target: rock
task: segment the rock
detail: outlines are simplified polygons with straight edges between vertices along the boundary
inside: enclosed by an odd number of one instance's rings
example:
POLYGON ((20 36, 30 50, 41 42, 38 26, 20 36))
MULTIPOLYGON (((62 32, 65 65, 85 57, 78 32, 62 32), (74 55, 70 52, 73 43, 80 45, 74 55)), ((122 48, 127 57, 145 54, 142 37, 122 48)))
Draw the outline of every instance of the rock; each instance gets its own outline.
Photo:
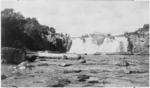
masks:
POLYGON ((26 67, 27 69, 32 70, 33 66, 34 67, 36 66, 28 64, 26 67))
POLYGON ((40 59, 40 61, 48 61, 45 59, 40 59))
POLYGON ((37 56, 33 55, 29 56, 30 55, 26 56, 26 58, 25 59, 30 62, 34 62, 36 60, 37 56))
POLYGON ((61 59, 59 56, 57 59, 61 59))
POLYGON ((129 74, 136 73, 134 74, 139 73, 144 73, 148 72, 148 69, 146 69, 143 67, 144 68, 140 67, 136 67, 138 68, 128 68, 127 70, 127 68, 123 70, 124 72, 124 73, 129 74))
POLYGON ((27 67, 28 63, 29 62, 25 61, 23 62, 18 65, 13 67, 14 71, 18 71, 18 69, 23 70, 25 70, 27 67))
POLYGON ((1 51, 2 50, 1 52, 2 56, 2 63, 7 64, 18 64, 25 60, 25 52, 20 49, 16 48, 6 47, 2 47, 1 51))
POLYGON ((136 69, 132 69, 131 68, 130 73, 144 73, 149 72, 145 69, 137 68, 136 69))
POLYGON ((78 54, 78 57, 75 59, 79 60, 83 58, 82 56, 78 54))
POLYGON ((129 45, 128 43, 128 52, 139 53, 147 53, 148 55, 149 51, 149 46, 146 45, 149 45, 149 24, 145 24, 142 28, 140 28, 134 32, 127 33, 123 34, 128 38, 129 45))
POLYGON ((118 66, 129 66, 129 63, 125 60, 119 60, 121 61, 117 61, 115 65, 118 66))
POLYGON ((103 53, 99 52, 97 52, 92 55, 101 55, 103 53))
POLYGON ((25 61, 21 63, 16 67, 26 66, 28 63, 27 61, 25 61))
POLYGON ((7 63, 8 62, 7 59, 1 59, 1 63, 7 63))
POLYGON ((35 80, 37 81, 33 81, 33 83, 44 83, 46 81, 42 80, 35 80))
POLYGON ((24 70, 27 68, 24 66, 23 66, 18 69, 24 70))
POLYGON ((13 69, 17 69, 17 66, 14 66, 13 69))
POLYGON ((102 80, 102 82, 100 83, 104 84, 108 84, 111 83, 106 80, 102 80))
POLYGON ((91 77, 86 81, 89 83, 98 83, 99 81, 100 80, 96 77, 91 77))
POLYGON ((29 75, 29 77, 36 77, 34 76, 36 75, 33 74, 29 75))
POLYGON ((45 73, 41 70, 42 71, 37 70, 39 71, 35 71, 34 73, 45 73))
POLYGON ((83 70, 66 70, 62 73, 78 73, 82 71, 83 70))
POLYGON ((62 59, 70 59, 65 55, 63 55, 62 59))
POLYGON ((25 70, 28 63, 29 62, 25 61, 21 63, 15 67, 13 68, 18 69, 25 70))
POLYGON ((77 62, 82 63, 86 63, 86 60, 85 59, 81 59, 77 62))
POLYGON ((130 74, 132 72, 129 70, 124 70, 125 75, 126 74, 130 74))
POLYGON ((17 76, 18 76, 22 75, 18 69, 14 69, 16 70, 12 71, 12 75, 17 76))
POLYGON ((13 85, 9 86, 12 87, 16 87, 17 88, 19 86, 13 85))
POLYGON ((126 57, 120 57, 120 59, 129 59, 126 57))
POLYGON ((12 76, 11 79, 17 79, 17 76, 12 76))
POLYGON ((70 66, 72 64, 64 63, 60 63, 59 66, 66 67, 66 66, 70 66))
POLYGON ((59 80, 57 84, 51 86, 54 87, 63 87, 68 84, 72 82, 68 79, 62 79, 60 80, 59 80))
POLYGON ((7 78, 8 77, 2 74, 1 76, 1 80, 3 80, 7 78))
POLYGON ((40 63, 42 64, 38 64, 38 66, 49 66, 49 64, 45 63, 40 63))
POLYGON ((86 81, 86 79, 89 79, 89 76, 85 75, 80 75, 77 77, 78 81, 86 81))

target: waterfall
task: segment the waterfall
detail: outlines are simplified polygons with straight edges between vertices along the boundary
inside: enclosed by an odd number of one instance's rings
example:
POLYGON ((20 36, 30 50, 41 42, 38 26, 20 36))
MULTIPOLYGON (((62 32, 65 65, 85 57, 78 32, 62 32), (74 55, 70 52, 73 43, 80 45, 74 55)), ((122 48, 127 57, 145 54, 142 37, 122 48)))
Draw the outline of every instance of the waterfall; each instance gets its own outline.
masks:
POLYGON ((97 41, 96 42, 99 42, 100 40, 100 44, 95 43, 95 41, 93 43, 93 39, 92 37, 88 37, 87 39, 86 37, 84 43, 83 40, 80 38, 78 38, 72 39, 72 45, 70 50, 69 53, 78 53, 83 54, 87 53, 88 54, 92 54, 97 52, 108 53, 123 52, 127 52, 127 48, 128 44, 127 38, 123 37, 117 37, 111 38, 107 37, 101 38, 97 38, 97 41))

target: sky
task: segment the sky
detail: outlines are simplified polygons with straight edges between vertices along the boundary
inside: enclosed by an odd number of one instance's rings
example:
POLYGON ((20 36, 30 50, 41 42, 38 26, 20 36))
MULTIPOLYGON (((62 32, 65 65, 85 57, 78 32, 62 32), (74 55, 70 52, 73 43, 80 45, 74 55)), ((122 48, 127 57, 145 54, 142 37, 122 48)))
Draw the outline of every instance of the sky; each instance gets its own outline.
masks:
POLYGON ((50 27, 54 27, 58 33, 66 33, 70 34, 71 37, 76 37, 80 36, 84 34, 87 34, 95 32, 116 34, 121 34, 125 32, 131 32, 136 30, 139 28, 143 27, 144 24, 148 24, 149 22, 149 2, 147 1, 134 1, 126 0, 120 1, 116 0, 112 1, 106 0, 101 1, 97 0, 1 0, 1 11, 5 9, 6 8, 12 8, 17 12, 21 12, 21 15, 22 13, 24 17, 36 17, 40 24, 49 26, 50 27))

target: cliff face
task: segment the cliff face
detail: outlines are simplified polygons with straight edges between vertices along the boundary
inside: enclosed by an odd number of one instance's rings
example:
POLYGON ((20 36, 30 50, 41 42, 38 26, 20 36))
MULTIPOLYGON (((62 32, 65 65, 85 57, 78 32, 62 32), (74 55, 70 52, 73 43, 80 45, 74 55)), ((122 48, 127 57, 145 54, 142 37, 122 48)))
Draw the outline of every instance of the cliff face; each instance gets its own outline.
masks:
POLYGON ((149 24, 145 24, 143 27, 138 29, 137 31, 129 33, 125 33, 124 36, 128 38, 129 45, 128 46, 128 50, 129 52, 138 53, 145 54, 149 54, 149 24))

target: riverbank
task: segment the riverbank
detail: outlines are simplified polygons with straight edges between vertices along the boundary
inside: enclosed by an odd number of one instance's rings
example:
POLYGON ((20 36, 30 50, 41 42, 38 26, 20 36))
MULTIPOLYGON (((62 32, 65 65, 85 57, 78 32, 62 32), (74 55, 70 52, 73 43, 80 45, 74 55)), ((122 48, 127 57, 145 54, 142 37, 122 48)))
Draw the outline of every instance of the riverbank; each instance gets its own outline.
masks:
POLYGON ((58 59, 40 58, 36 59, 36 61, 29 64, 32 66, 32 69, 21 69, 17 72, 19 73, 13 73, 12 75, 13 67, 15 66, 10 65, 6 65, 2 64, 2 71, 1 69, 2 74, 6 76, 8 78, 3 79, 2 82, 2 87, 10 87, 14 86, 23 87, 49 87, 58 86, 63 87, 61 86, 68 87, 148 87, 149 85, 149 59, 148 55, 82 55, 86 61, 85 63, 81 63, 79 60, 63 59, 58 59), (88 78, 82 81, 80 80, 85 78, 84 77, 84 76, 88 78), (70 65, 63 66, 64 63, 68 64, 70 65))

